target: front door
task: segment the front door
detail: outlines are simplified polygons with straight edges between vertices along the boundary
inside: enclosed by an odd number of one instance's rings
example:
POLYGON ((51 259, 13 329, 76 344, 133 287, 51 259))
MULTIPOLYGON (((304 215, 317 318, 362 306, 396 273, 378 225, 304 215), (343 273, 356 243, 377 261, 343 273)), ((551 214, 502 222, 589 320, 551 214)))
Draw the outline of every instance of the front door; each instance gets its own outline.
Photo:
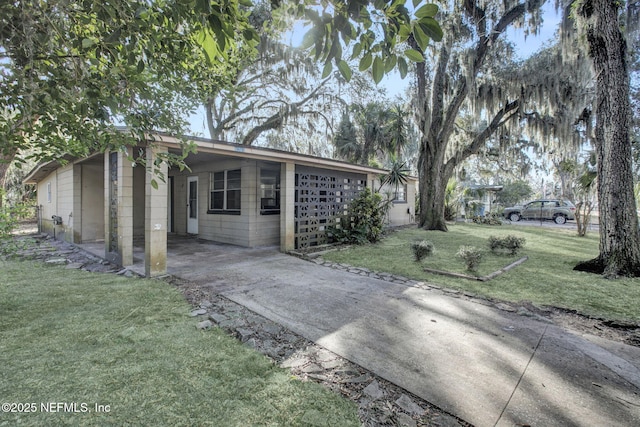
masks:
POLYGON ((198 176, 192 176, 187 179, 188 188, 187 189, 187 233, 192 234, 198 234, 198 176))

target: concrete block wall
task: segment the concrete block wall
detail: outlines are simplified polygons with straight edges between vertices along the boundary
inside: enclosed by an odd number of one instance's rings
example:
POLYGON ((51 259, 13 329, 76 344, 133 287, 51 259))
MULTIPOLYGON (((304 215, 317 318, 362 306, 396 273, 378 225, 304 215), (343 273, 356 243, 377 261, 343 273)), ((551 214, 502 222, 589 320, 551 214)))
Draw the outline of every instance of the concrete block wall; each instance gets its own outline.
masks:
POLYGON ((81 207, 80 216, 78 216, 77 208, 74 214, 76 227, 80 224, 81 234, 80 238, 82 242, 90 242, 104 239, 104 168, 104 164, 83 164, 81 167, 81 191, 80 195, 81 201, 81 207))
POLYGON ((42 231, 54 235, 58 239, 73 242, 73 210, 74 206, 73 191, 73 165, 66 165, 49 174, 46 178, 38 183, 37 192, 38 204, 43 207, 41 213, 42 223, 42 231), (60 216, 63 222, 62 225, 53 225, 52 215, 60 216))
POLYGON ((193 166, 191 171, 170 173, 174 178, 173 198, 174 208, 174 232, 181 234, 187 234, 187 178, 191 176, 198 176, 198 237, 202 239, 248 247, 267 246, 278 245, 280 241, 280 215, 261 215, 259 201, 260 163, 251 159, 237 159, 229 158, 206 164, 193 166), (241 215, 207 213, 210 205, 210 181, 212 172, 241 169, 241 215))

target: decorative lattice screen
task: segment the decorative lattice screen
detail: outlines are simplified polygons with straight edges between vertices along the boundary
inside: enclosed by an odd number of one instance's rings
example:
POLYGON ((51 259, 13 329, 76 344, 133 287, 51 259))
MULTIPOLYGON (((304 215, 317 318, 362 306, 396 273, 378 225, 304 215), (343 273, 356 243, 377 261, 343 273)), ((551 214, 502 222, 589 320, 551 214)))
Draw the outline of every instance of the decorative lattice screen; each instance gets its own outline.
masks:
POLYGON ((366 187, 366 175, 303 167, 296 167, 295 184, 295 247, 299 249, 327 243, 326 228, 338 224, 341 216, 346 214, 349 203, 366 187))

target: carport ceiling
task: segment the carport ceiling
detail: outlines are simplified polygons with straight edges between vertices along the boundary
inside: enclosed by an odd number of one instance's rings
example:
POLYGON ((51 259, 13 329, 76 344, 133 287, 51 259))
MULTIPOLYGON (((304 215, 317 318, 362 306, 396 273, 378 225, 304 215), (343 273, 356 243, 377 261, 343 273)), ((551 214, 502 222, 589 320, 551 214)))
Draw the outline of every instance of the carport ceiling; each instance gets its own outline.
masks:
MULTIPOLYGON (((189 154, 185 160, 185 162, 189 167, 193 167, 203 165, 209 165, 217 161, 234 157, 239 158, 245 158, 240 156, 224 155, 209 153, 200 151, 194 155, 193 153, 189 154)), ((171 149, 168 151, 172 154, 180 155, 181 151, 179 150, 171 149)), ((264 163, 274 163, 270 162, 264 161, 264 163)))

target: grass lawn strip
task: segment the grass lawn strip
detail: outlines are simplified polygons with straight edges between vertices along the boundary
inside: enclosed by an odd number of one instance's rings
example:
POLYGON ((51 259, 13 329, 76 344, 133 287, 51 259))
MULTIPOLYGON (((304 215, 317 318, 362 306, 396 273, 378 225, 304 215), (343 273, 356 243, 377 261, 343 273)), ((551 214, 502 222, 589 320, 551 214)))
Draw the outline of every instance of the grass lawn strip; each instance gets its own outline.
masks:
POLYGON ((4 402, 37 403, 36 413, 4 413, 0 415, 0 425, 204 425, 218 426, 273 425, 359 425, 356 406, 351 402, 317 384, 293 379, 288 371, 277 367, 266 357, 242 345, 217 328, 206 331, 198 331, 189 315, 190 308, 178 291, 164 282, 72 271, 32 262, 0 262, 0 362, 2 378, 0 392, 4 402), (78 412, 42 412, 40 404, 53 402, 77 403, 78 412), (96 403, 109 408, 109 412, 95 412, 96 403), (89 409, 84 413, 82 403, 89 409))
POLYGON ((357 246, 324 254, 324 260, 373 270, 385 272, 458 290, 510 302, 528 301, 536 304, 575 310, 585 315, 614 320, 640 322, 640 279, 635 278, 605 279, 600 276, 572 270, 578 262, 594 258, 598 253, 598 236, 594 233, 579 238, 574 230, 559 230, 540 227, 502 226, 498 227, 473 224, 457 224, 450 227, 448 232, 430 231, 417 228, 402 229, 390 234, 377 244, 357 246), (476 274, 483 277, 524 256, 528 256, 528 261, 488 282, 474 281, 425 273, 424 267, 469 275, 464 265, 455 255, 459 246, 476 246, 486 252, 476 274), (496 255, 491 253, 488 246, 488 237, 493 236, 502 237, 510 234, 526 238, 526 244, 517 256, 496 255), (435 245, 435 252, 421 262, 414 262, 410 246, 412 241, 427 240, 435 245))

